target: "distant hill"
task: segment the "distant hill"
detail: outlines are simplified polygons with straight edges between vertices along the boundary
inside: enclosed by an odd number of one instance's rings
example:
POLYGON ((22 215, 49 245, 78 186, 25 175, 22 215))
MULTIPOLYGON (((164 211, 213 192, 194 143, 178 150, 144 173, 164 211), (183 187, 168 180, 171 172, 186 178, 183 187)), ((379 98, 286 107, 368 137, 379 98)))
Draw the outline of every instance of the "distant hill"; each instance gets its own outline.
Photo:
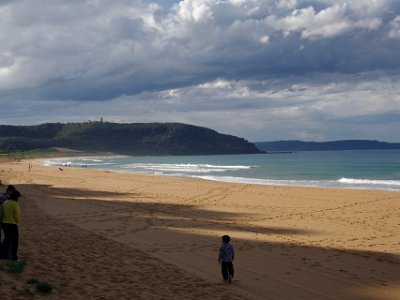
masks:
POLYGON ((0 125, 0 151, 24 151, 40 149, 47 149, 57 147, 86 151, 112 152, 121 154, 140 155, 190 155, 213 154, 233 154, 256 153, 260 152, 254 144, 250 143, 244 139, 229 135, 222 134, 207 128, 177 123, 144 123, 122 124, 103 122, 86 122, 82 123, 49 123, 32 126, 20 126, 0 125))
POLYGON ((260 150, 267 151, 313 151, 336 150, 357 150, 380 149, 400 149, 400 143, 391 143, 383 142, 372 140, 345 140, 325 142, 308 142, 293 140, 286 141, 257 142, 255 144, 260 150))

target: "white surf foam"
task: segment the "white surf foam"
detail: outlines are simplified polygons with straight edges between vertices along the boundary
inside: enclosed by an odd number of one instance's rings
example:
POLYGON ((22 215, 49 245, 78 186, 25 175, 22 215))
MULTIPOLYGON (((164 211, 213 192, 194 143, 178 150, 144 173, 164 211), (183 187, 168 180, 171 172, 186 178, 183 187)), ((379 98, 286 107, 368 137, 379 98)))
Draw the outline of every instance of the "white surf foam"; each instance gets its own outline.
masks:
POLYGON ((206 175, 202 176, 193 176, 193 177, 207 180, 227 182, 247 184, 272 185, 279 186, 294 186, 305 187, 340 188, 371 189, 393 191, 400 191, 400 181, 392 180, 378 180, 356 179, 342 178, 338 180, 288 180, 268 179, 246 178, 242 177, 226 176, 215 176, 206 175))
POLYGON ((362 185, 376 185, 399 186, 400 188, 400 181, 396 180, 382 180, 362 179, 346 178, 342 178, 338 180, 341 183, 345 184, 362 185))
POLYGON ((234 165, 221 165, 199 164, 160 164, 138 163, 130 164, 120 166, 124 169, 139 170, 143 171, 164 172, 169 172, 176 173, 174 172, 183 173, 199 173, 222 172, 233 170, 250 169, 250 166, 234 165))
POLYGON ((45 160, 41 162, 44 166, 64 166, 73 167, 92 166, 113 165, 113 163, 109 162, 104 162, 103 160, 97 159, 84 159, 68 160, 64 159, 57 159, 45 160))

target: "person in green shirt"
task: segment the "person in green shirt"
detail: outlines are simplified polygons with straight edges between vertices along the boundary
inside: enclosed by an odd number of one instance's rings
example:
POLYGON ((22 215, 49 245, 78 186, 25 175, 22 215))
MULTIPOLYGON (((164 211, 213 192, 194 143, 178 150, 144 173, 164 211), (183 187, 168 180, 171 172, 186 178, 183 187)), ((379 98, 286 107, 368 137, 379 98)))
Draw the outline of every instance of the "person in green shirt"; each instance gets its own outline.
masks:
POLYGON ((18 260, 18 254, 17 256, 18 248, 18 238, 19 240, 18 231, 18 225, 20 221, 20 211, 18 202, 17 202, 21 195, 18 191, 14 190, 9 196, 9 199, 4 202, 1 207, 0 212, 0 220, 4 234, 4 239, 2 245, 2 259, 18 260))

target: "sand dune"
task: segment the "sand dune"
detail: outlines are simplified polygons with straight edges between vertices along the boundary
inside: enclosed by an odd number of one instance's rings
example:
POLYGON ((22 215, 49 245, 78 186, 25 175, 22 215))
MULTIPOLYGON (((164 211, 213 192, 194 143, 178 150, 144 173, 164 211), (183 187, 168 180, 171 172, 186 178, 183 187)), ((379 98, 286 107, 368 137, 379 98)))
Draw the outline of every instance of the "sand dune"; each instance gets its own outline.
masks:
POLYGON ((231 184, 187 179, 125 174, 83 169, 42 167, 36 164, 29 173, 25 161, 17 163, 7 162, 0 165, 2 183, 14 183, 23 194, 21 201, 22 214, 20 255, 28 262, 27 271, 16 276, 0 270, 0 290, 5 299, 21 299, 26 278, 35 277, 51 282, 55 290, 45 298, 54 299, 224 299, 336 299, 398 299, 400 292, 400 193, 352 190, 335 190, 231 184), (236 250, 235 277, 231 285, 223 284, 217 262, 221 234, 229 234, 236 250), (16 284, 16 291, 8 287, 16 284))

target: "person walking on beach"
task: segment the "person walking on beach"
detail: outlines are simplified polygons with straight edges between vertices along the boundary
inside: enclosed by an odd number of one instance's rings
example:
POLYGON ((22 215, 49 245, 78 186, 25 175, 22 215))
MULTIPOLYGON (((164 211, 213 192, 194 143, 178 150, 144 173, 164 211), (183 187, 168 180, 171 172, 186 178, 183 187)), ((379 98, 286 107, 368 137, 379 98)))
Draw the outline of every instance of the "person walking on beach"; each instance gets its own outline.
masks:
POLYGON ((221 271, 224 281, 231 282, 233 278, 234 274, 233 262, 235 255, 233 247, 230 242, 230 238, 229 235, 223 235, 222 238, 222 244, 219 251, 218 262, 221 266, 221 271))
POLYGON ((21 195, 16 189, 9 196, 9 198, 2 205, 0 209, 0 220, 4 234, 4 239, 2 245, 2 259, 18 260, 18 254, 17 256, 18 248, 18 238, 19 240, 18 231, 18 226, 20 219, 20 211, 18 202, 17 202, 21 195))

